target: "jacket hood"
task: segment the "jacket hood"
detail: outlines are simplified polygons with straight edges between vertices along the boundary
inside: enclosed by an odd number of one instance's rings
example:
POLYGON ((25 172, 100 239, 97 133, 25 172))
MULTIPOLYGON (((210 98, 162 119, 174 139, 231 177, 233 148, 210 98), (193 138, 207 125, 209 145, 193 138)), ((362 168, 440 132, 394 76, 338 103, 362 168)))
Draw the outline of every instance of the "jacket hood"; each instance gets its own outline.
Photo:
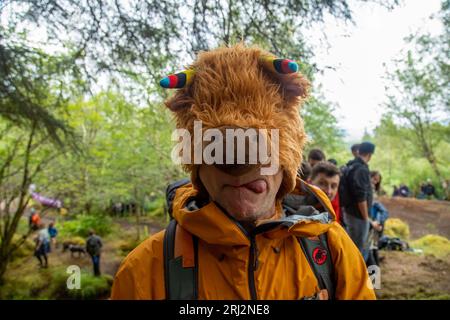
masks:
POLYGON ((177 190, 173 204, 173 216, 182 227, 195 236, 210 244, 225 245, 239 245, 250 246, 250 237, 258 235, 262 235, 267 238, 282 238, 290 236, 309 237, 315 237, 328 231, 335 219, 335 214, 327 197, 319 188, 308 184, 300 179, 296 180, 296 186, 293 192, 284 197, 282 201, 277 201, 275 214, 269 219, 258 221, 255 228, 250 232, 246 231, 236 220, 225 212, 214 202, 201 199, 197 190, 191 184, 181 187, 177 190))

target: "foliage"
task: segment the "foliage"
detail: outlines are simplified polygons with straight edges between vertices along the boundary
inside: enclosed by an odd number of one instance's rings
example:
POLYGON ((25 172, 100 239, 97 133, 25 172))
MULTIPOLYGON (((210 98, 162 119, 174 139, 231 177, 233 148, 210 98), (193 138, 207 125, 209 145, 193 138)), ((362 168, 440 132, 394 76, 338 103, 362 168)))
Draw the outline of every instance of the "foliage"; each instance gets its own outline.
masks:
POLYGON ((450 49, 450 34, 449 13, 450 1, 442 2, 442 8, 438 16, 442 23, 444 32, 436 36, 432 36, 428 34, 420 34, 412 35, 408 38, 408 42, 413 48, 404 53, 402 58, 396 62, 396 68, 387 74, 388 84, 386 88, 388 100, 387 106, 388 112, 385 117, 389 123, 391 131, 396 133, 403 146, 407 146, 417 156, 422 157, 428 161, 439 183, 445 181, 445 175, 442 171, 441 166, 448 167, 448 163, 441 160, 436 154, 442 139, 448 143, 450 131, 450 79, 449 75, 450 65, 449 55, 450 49))
POLYGON ((412 241, 410 244, 411 247, 421 249, 423 250, 425 254, 433 255, 439 258, 443 258, 450 255, 450 240, 444 237, 437 235, 429 234, 419 239, 412 241))
POLYGON ((69 290, 67 287, 67 281, 68 275, 65 268, 52 268, 54 269, 42 270, 39 272, 30 272, 19 277, 9 280, 5 285, 1 287, 0 294, 0 299, 12 299, 16 300, 31 299, 73 299, 82 300, 103 299, 109 297, 110 289, 112 285, 113 279, 110 275, 103 275, 99 277, 94 276, 84 270, 81 270, 81 278, 80 289, 69 290))
POLYGON ((408 224, 397 218, 390 218, 386 220, 384 233, 386 236, 393 237, 397 237, 403 240, 407 240, 410 236, 410 232, 408 224))
POLYGON ((336 115, 334 115, 335 107, 329 103, 324 102, 324 98, 317 98, 313 96, 308 101, 302 109, 301 114, 304 121, 305 129, 308 135, 308 144, 307 149, 314 148, 319 148, 330 154, 334 154, 343 148, 343 131, 338 127, 336 115))
MULTIPOLYGON (((377 170, 381 172, 383 179, 383 188, 391 195, 394 185, 398 187, 402 183, 407 185, 415 195, 418 195, 420 183, 424 182, 430 179, 436 188, 437 193, 440 198, 444 197, 444 193, 441 183, 427 160, 417 150, 414 144, 410 143, 409 137, 413 136, 411 129, 400 126, 394 122, 393 118, 385 115, 375 130, 373 136, 369 139, 375 143, 378 147, 370 163, 369 163, 371 170, 377 170)), ((450 177, 450 141, 444 139, 444 133, 442 133, 442 139, 436 143, 435 148, 436 165, 444 177, 450 177)), ((449 128, 438 124, 434 124, 443 132, 449 128)))
POLYGON ((64 238, 68 236, 72 236, 87 237, 91 229, 95 230, 96 234, 101 236, 105 236, 112 232, 113 228, 113 224, 112 220, 109 216, 96 214, 98 215, 79 215, 73 220, 66 221, 61 223, 60 232, 61 237, 64 238))

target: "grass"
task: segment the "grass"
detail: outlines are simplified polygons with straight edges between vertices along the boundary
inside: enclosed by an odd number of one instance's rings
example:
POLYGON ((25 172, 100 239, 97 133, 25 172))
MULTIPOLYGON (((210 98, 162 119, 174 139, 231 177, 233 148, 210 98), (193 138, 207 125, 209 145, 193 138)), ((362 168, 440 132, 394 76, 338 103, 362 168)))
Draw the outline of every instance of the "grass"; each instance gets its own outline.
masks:
POLYGON ((438 258, 442 258, 446 257, 450 255, 450 240, 444 237, 437 235, 430 234, 416 240, 410 242, 410 246, 414 248, 421 249, 423 250, 425 254, 432 255, 438 258))
POLYGON ((10 300, 37 299, 41 300, 56 299, 79 299, 83 300, 102 299, 109 297, 111 287, 113 281, 113 277, 109 275, 103 275, 99 277, 94 276, 85 270, 81 270, 80 285, 80 289, 68 289, 67 284, 68 277, 71 275, 66 272, 66 267, 56 267, 54 268, 36 270, 36 269, 23 273, 20 276, 8 278, 6 282, 0 289, 0 299, 5 300, 10 300))
POLYGON ((386 236, 393 237, 397 237, 401 239, 405 240, 409 239, 410 233, 409 227, 408 224, 397 218, 388 218, 390 219, 386 220, 384 233, 386 236))

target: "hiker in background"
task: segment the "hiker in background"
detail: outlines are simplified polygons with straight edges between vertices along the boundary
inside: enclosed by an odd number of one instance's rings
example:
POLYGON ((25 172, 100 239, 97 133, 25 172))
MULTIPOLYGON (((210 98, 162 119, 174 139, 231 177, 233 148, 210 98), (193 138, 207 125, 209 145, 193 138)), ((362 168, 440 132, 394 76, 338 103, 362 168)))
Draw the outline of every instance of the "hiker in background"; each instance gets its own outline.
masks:
POLYGON ((301 166, 299 170, 298 171, 298 176, 304 181, 309 182, 311 175, 312 169, 310 165, 307 161, 303 160, 302 161, 301 166))
POLYGON ((426 183, 422 181, 419 186, 419 191, 417 195, 417 198, 420 199, 424 199, 426 198, 425 191, 425 187, 426 183))
POLYGON ((312 168, 318 163, 326 160, 326 157, 323 151, 319 149, 312 149, 308 154, 308 162, 312 168))
POLYGON ((327 196, 331 202, 333 208, 336 215, 336 221, 341 223, 341 217, 338 193, 339 186, 340 180, 340 172, 338 168, 333 164, 329 162, 320 162, 313 168, 311 178, 311 184, 312 184, 320 188, 327 196))
POLYGON ((358 157, 348 163, 345 171, 343 174, 343 181, 345 178, 345 196, 343 216, 343 220, 347 228, 348 233, 366 260, 368 255, 367 241, 370 223, 369 216, 369 211, 372 205, 373 194, 368 163, 375 151, 375 145, 369 142, 364 142, 360 144, 358 157))
POLYGON ((377 199, 380 193, 381 187, 382 175, 377 171, 371 171, 370 174, 374 197, 373 204, 370 209, 370 227, 368 241, 369 253, 366 262, 367 266, 374 265, 379 266, 380 260, 378 252, 378 243, 383 234, 384 224, 387 219, 389 215, 387 209, 377 199))
POLYGON ((392 197, 395 197, 400 196, 400 192, 398 187, 395 185, 394 184, 393 189, 392 197))
POLYGON ((94 275, 96 276, 100 276, 101 272, 100 271, 100 261, 101 249, 103 245, 102 242, 101 238, 97 235, 96 235, 94 230, 91 229, 89 232, 89 236, 86 241, 86 250, 89 254, 91 257, 93 264, 94 275))
POLYGON ((351 146, 351 152, 354 158, 356 158, 358 156, 359 152, 359 150, 360 144, 355 144, 351 146))
POLYGON ((433 184, 432 183, 431 179, 427 179, 427 183, 424 188, 424 190, 425 196, 429 199, 433 199, 431 198, 436 197, 435 188, 433 184))
POLYGON ((374 196, 380 196, 381 194, 381 185, 382 177, 379 171, 371 171, 370 174, 371 180, 374 196))
POLYGON ((48 227, 48 231, 50 238, 51 245, 50 248, 53 246, 55 249, 56 247, 56 237, 58 233, 58 230, 55 228, 54 223, 55 222, 51 222, 48 227))
POLYGON ((398 189, 399 196, 404 197, 409 197, 410 195, 410 191, 408 187, 404 184, 403 183, 399 186, 401 187, 398 189))
POLYGON ((332 158, 331 158, 327 160, 329 162, 336 166, 337 166, 337 160, 332 158))
POLYGON ((33 207, 32 207, 30 211, 31 212, 29 220, 29 225, 30 229, 34 231, 39 229, 39 227, 41 223, 41 219, 39 214, 37 210, 33 207))
POLYGON ((43 223, 41 223, 38 228, 39 228, 39 231, 37 236, 35 240, 36 244, 35 251, 35 255, 36 257, 39 261, 39 266, 42 268, 47 268, 48 266, 48 259, 47 254, 50 250, 49 251, 50 245, 50 237, 47 229, 43 223))

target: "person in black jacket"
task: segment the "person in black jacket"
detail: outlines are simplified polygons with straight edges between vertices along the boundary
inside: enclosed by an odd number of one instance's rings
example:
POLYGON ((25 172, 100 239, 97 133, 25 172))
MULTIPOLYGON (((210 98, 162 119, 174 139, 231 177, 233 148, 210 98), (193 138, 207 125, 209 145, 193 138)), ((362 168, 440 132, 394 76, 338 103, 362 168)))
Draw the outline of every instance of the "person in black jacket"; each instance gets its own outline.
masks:
POLYGON ((369 214, 369 210, 372 206, 373 194, 368 164, 375 150, 375 145, 369 142, 364 142, 359 145, 359 152, 357 157, 347 163, 348 171, 346 178, 346 183, 350 200, 344 207, 343 218, 348 233, 362 254, 365 259, 367 259, 368 253, 368 235, 370 223, 369 214))

